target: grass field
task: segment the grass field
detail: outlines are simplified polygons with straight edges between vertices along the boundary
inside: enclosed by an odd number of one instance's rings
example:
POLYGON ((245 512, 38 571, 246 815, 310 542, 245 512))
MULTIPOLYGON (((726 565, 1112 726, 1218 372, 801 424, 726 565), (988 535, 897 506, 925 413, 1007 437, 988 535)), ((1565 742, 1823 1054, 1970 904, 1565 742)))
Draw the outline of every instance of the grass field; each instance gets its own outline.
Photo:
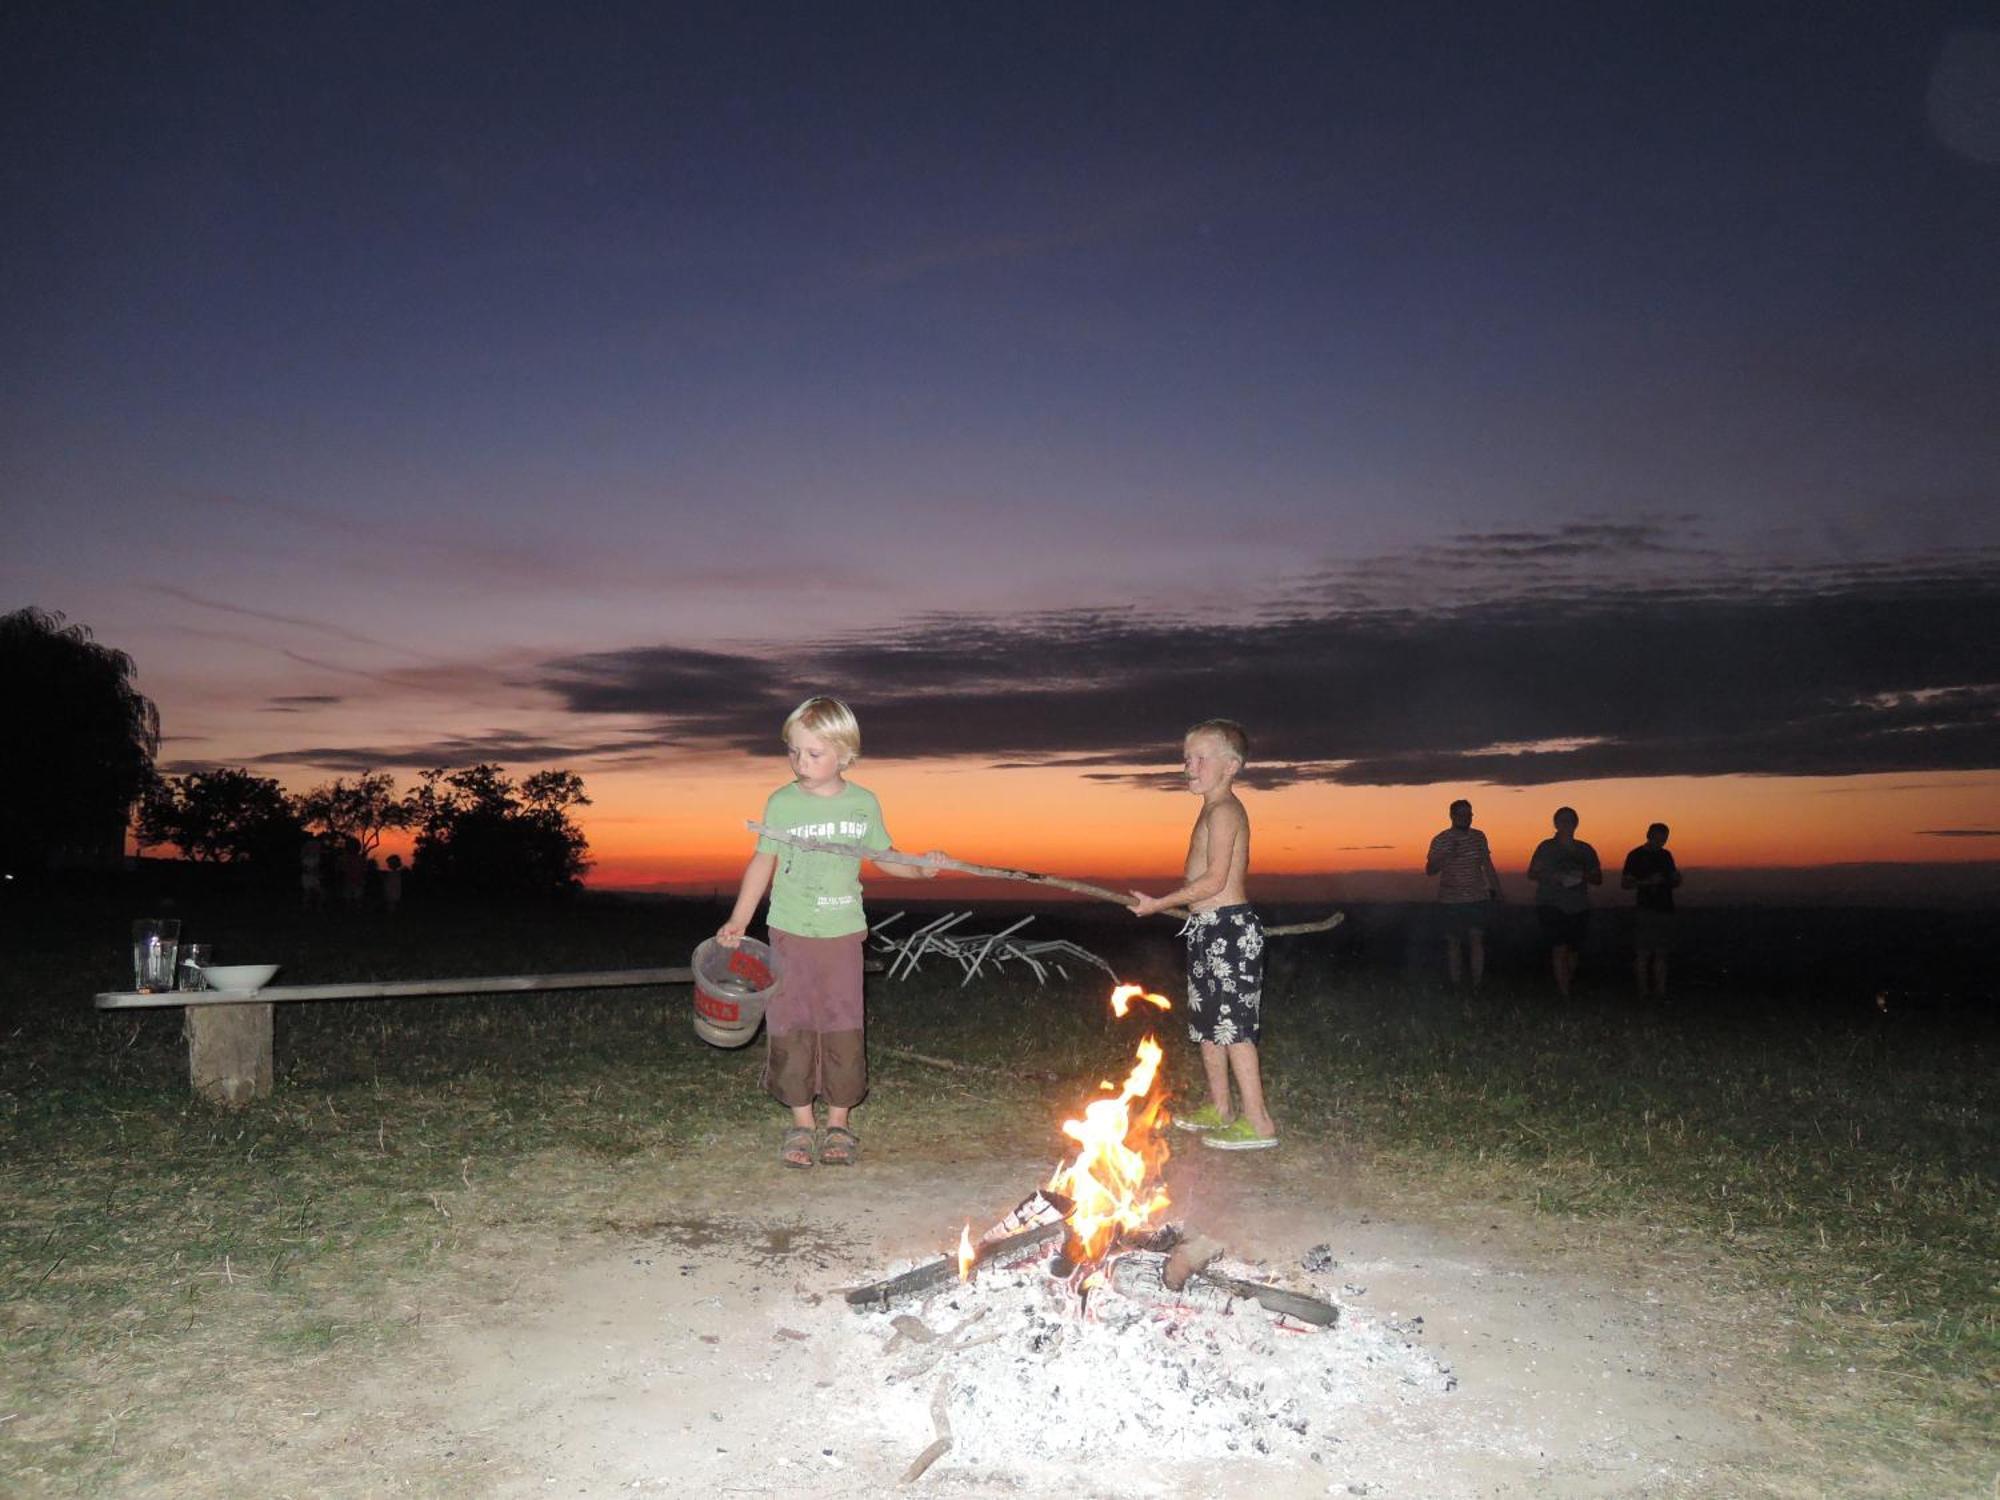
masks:
MULTIPOLYGON (((1375 1194, 1411 1207, 1504 1204, 1548 1219, 1711 1246, 1715 1274, 1774 1312, 1770 1341, 1797 1380, 1793 1417, 1815 1440, 1831 1493, 1976 1494, 1993 1482, 2000 1317, 1996 1296, 1996 1031, 1969 924, 1923 932, 1924 966, 1901 958, 1883 924, 1828 921, 1810 951, 1829 979, 1802 987, 1781 942, 1690 961, 1687 998, 1669 1010, 1639 1010, 1605 961, 1575 1005, 1559 1007, 1529 960, 1502 950, 1490 994, 1467 1004, 1415 975, 1393 913, 1376 913, 1329 938, 1273 947, 1266 1073, 1288 1145, 1364 1171, 1375 1194), (1870 1377, 1835 1407, 1818 1402, 1825 1371, 1852 1367, 1870 1377), (1889 1011, 1874 1008, 1871 964, 1899 979, 1889 1011)), ((465 1248, 462 1196, 478 1186, 483 1227, 516 1223, 554 1234, 600 1232, 608 1184, 722 1133, 769 1130, 774 1112, 754 1088, 759 1048, 719 1054, 692 1037, 686 990, 278 1007, 276 1097, 231 1115, 189 1099, 178 1011, 93 1012, 89 992, 121 986, 127 906, 80 903, 23 912, 4 999, 0 1132, 8 1142, 0 1188, 0 1486, 11 1493, 104 1494, 170 1460, 218 1360, 248 1372, 302 1358, 389 1356, 410 1333, 407 1289, 448 1272, 465 1248)), ((1051 1123, 1102 1076, 1114 1039, 1098 976, 1044 990, 1015 978, 958 989, 956 973, 870 989, 881 1121, 906 1134, 978 1132, 995 1149, 1047 1153, 1051 1123), (947 1086, 911 1052, 963 1062, 979 1086, 947 1086)), ((567 911, 310 916, 253 900, 212 898, 185 909, 189 936, 213 941, 225 959, 281 961, 296 982, 678 963, 718 917, 702 904, 587 902, 567 911)), ((1139 931, 1116 911, 1066 910, 1043 919, 1159 988, 1179 975, 1169 926, 1139 931)))

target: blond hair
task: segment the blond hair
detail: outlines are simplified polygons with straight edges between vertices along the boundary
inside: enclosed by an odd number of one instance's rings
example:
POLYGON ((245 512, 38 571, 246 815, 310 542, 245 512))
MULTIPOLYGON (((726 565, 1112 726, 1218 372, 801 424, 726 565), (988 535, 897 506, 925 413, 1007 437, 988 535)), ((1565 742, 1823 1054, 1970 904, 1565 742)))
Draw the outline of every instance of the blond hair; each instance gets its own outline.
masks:
POLYGON ((789 748, 791 733, 796 726, 832 744, 840 753, 842 767, 849 765, 859 757, 861 741, 858 720, 850 707, 839 699, 828 696, 813 696, 800 703, 784 721, 781 737, 789 748))
POLYGON ((1240 766, 1246 763, 1249 745, 1247 734, 1241 725, 1232 720, 1219 718, 1205 720, 1191 727, 1184 736, 1184 744, 1202 735, 1211 736, 1220 741, 1240 766))

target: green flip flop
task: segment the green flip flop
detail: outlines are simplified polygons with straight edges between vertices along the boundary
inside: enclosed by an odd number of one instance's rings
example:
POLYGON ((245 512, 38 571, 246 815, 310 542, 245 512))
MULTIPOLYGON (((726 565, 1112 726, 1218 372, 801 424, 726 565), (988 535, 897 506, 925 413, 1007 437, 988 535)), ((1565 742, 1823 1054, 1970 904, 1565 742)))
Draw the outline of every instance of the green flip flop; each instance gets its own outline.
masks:
POLYGON ((1259 1136, 1247 1118, 1240 1117, 1226 1127, 1203 1134, 1200 1141, 1203 1146, 1225 1151, 1245 1151, 1276 1148, 1279 1143, 1278 1136, 1259 1136))
POLYGON ((1186 1115, 1176 1115, 1172 1121, 1176 1128, 1192 1132, 1212 1132, 1228 1128, 1232 1122, 1225 1119, 1212 1104, 1205 1104, 1186 1115))

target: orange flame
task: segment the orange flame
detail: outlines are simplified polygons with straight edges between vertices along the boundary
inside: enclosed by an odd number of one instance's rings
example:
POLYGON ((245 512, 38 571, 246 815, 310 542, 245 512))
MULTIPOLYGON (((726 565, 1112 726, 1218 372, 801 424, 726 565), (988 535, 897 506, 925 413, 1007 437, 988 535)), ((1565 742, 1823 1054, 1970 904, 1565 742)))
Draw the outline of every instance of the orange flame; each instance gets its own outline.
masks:
MULTIPOLYGON (((1067 1253, 1081 1264, 1099 1259, 1120 1230, 1138 1231, 1170 1204, 1159 1178, 1168 1154, 1162 1131, 1164 1097, 1155 1086, 1163 1052, 1155 1037, 1148 1035, 1138 1044, 1136 1065, 1114 1097, 1094 1100, 1085 1107, 1082 1120, 1064 1120, 1061 1130, 1080 1145, 1074 1158, 1056 1171, 1048 1186, 1074 1200, 1067 1253)), ((1132 999, 1139 996, 1166 1010, 1169 1003, 1134 986, 1119 986, 1112 997, 1113 1011, 1121 1017, 1132 999)))
POLYGON ((959 1267, 959 1278, 961 1282, 969 1282, 976 1255, 969 1234, 969 1222, 962 1228, 961 1237, 957 1252, 959 1267))
POLYGON ((1110 1000, 1115 1015, 1121 1019, 1127 1014, 1130 1003, 1134 1000, 1141 1000, 1163 1010, 1171 1010, 1171 1005, 1164 997, 1144 990, 1143 985, 1127 984, 1115 988, 1110 1000))

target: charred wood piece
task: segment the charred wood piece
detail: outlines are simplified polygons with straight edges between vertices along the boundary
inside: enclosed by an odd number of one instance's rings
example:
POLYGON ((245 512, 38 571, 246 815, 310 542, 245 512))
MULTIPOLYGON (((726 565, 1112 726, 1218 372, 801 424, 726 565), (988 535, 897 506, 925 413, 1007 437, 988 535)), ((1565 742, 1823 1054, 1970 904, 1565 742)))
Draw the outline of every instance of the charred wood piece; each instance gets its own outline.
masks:
POLYGON ((931 1344, 936 1342, 938 1335, 918 1317, 902 1313, 891 1320, 892 1326, 896 1331, 887 1347, 891 1353, 905 1343, 931 1344))
POLYGON ((1267 1284, 1228 1276, 1204 1269, 1189 1279, 1221 1287, 1235 1296, 1255 1301, 1268 1313, 1291 1317, 1314 1326, 1331 1327, 1338 1321, 1339 1310, 1336 1305, 1314 1297, 1267 1284))
POLYGON ((1338 1307, 1317 1298, 1205 1269, 1190 1271, 1179 1290, 1167 1285, 1168 1257, 1148 1252, 1132 1251, 1116 1257, 1107 1270, 1111 1287, 1125 1295, 1144 1300, 1171 1302, 1214 1311, 1224 1310, 1233 1299, 1251 1300, 1273 1315, 1287 1316, 1320 1327, 1330 1327, 1338 1321, 1338 1307))
POLYGON ((1153 1252, 1132 1251, 1114 1256, 1106 1268, 1106 1277, 1113 1290, 1138 1302, 1174 1304, 1215 1312, 1225 1311, 1234 1299, 1227 1290, 1201 1281, 1185 1283, 1179 1289, 1169 1288, 1163 1282, 1168 1258, 1153 1252))
MULTIPOLYGON (((959 1268, 956 1255, 948 1255, 897 1276, 845 1291, 845 1302, 858 1309, 885 1307, 900 1299, 917 1296, 958 1280, 959 1268)), ((973 1274, 985 1266, 1010 1262, 1063 1236, 1067 1226, 1060 1220, 982 1244, 974 1251, 973 1274)))
POLYGON ((1179 1292, 1185 1288, 1191 1276, 1203 1271, 1223 1253, 1224 1247, 1218 1242, 1198 1235, 1172 1248, 1167 1257, 1162 1274, 1163 1285, 1168 1291, 1179 1292))
POLYGON ((934 1441, 917 1457, 901 1477, 901 1483, 907 1484, 915 1482, 941 1457, 951 1449, 953 1436, 948 1417, 948 1404, 950 1392, 950 1379, 946 1377, 941 1380, 932 1400, 931 1411, 936 1436, 934 1441))
MULTIPOLYGON (((888 1383, 893 1384, 918 1378, 927 1373, 949 1355, 997 1340, 1002 1335, 995 1333, 976 1338, 962 1338, 966 1330, 986 1316, 988 1308, 980 1308, 940 1338, 934 1335, 936 1341, 919 1351, 916 1356, 905 1368, 888 1376, 888 1383)), ((893 1349, 902 1336, 900 1332, 892 1341, 889 1348, 893 1349)), ((898 1317, 896 1324, 905 1321, 898 1317)))

